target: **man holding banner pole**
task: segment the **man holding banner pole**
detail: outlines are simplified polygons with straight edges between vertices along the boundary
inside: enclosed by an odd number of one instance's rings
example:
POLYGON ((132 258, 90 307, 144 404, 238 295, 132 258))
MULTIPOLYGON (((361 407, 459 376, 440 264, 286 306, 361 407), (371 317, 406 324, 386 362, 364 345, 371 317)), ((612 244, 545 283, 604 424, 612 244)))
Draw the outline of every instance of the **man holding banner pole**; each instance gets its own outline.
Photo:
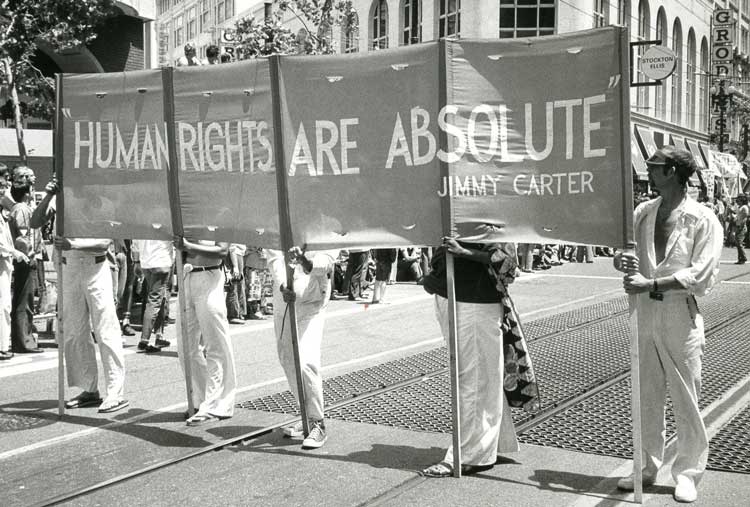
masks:
MULTIPOLYGON (((517 264, 516 249, 513 243, 478 244, 460 242, 447 236, 433 255, 430 273, 424 277, 424 289, 435 296, 436 312, 444 336, 448 341, 449 325, 446 262, 448 253, 454 256, 458 355, 458 374, 460 418, 461 475, 472 475, 492 468, 498 460, 498 453, 517 452, 519 447, 510 411, 512 405, 534 412, 539 408, 538 391, 530 359, 516 311, 508 293, 508 284, 514 280, 517 264)), ((451 445, 442 461, 423 470, 423 476, 441 478, 453 475, 454 449, 451 445)))
POLYGON ((181 251, 178 255, 186 254, 182 271, 183 281, 179 291, 184 291, 185 308, 180 305, 176 334, 182 337, 182 327, 185 327, 184 342, 177 340, 181 347, 180 353, 185 363, 180 362, 192 387, 192 401, 197 410, 195 414, 188 413, 187 426, 196 426, 231 417, 234 412, 236 389, 235 365, 231 340, 229 332, 224 294, 224 274, 221 263, 228 253, 228 243, 198 240, 192 241, 179 236, 175 241, 176 248, 181 251))
POLYGON ((321 344, 325 319, 325 311, 330 300, 332 281, 336 252, 325 251, 306 253, 299 247, 292 247, 288 252, 293 275, 292 284, 287 283, 287 268, 284 257, 277 251, 268 264, 274 279, 274 325, 279 359, 291 389, 297 399, 304 399, 305 411, 309 426, 309 434, 304 435, 304 426, 301 421, 295 425, 284 429, 284 435, 291 438, 304 438, 302 447, 307 449, 318 448, 324 445, 327 439, 324 417, 324 402, 321 369, 321 344), (304 397, 300 397, 298 391, 297 372, 294 361, 292 324, 288 310, 288 305, 295 305, 297 326, 300 369, 304 397))
MULTIPOLYGON (((664 457, 665 432, 664 409, 667 385, 673 404, 677 429, 676 457, 672 467, 672 475, 676 483, 674 498, 679 502, 694 502, 697 498, 696 485, 704 472, 708 456, 708 439, 698 404, 701 384, 701 366, 705 339, 703 321, 694 296, 704 296, 716 282, 723 239, 721 225, 713 212, 687 196, 687 181, 695 170, 695 162, 690 152, 665 145, 646 161, 650 186, 659 192, 659 197, 639 205, 634 214, 636 253, 620 252, 614 258, 615 268, 626 273, 623 285, 628 294, 637 295, 637 305, 641 387, 640 391, 644 466, 642 472, 643 487, 654 484, 664 457)), ((636 480, 633 474, 617 482, 620 489, 633 491, 636 480)))

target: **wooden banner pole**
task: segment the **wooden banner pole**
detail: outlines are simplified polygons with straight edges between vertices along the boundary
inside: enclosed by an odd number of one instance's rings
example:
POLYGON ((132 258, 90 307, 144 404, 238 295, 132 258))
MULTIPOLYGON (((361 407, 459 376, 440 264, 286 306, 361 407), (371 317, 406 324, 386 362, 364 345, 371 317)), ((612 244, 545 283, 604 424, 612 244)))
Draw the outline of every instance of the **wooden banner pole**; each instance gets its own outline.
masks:
MULTIPOLYGON (((58 414, 61 418, 65 412, 65 371, 64 352, 65 348, 64 325, 62 317, 64 300, 63 293, 63 285, 62 254, 61 250, 55 248, 54 258, 57 277, 56 285, 57 289, 56 328, 55 332, 58 349, 58 414)), ((57 73, 55 77, 56 81, 56 105, 55 126, 53 148, 53 171, 57 180, 58 189, 62 188, 63 135, 62 90, 63 85, 62 74, 57 73)), ((62 215, 58 215, 55 219, 58 220, 58 225, 62 228, 62 215)), ((60 206, 58 210, 62 211, 62 204, 60 206)))
MULTIPOLYGON (((168 142, 168 155, 169 159, 168 172, 168 191, 169 195, 173 234, 180 237, 184 237, 179 189, 179 168, 175 129, 174 88, 173 78, 175 69, 166 66, 162 71, 164 120, 168 142)), ((188 359, 187 336, 187 302, 185 292, 185 276, 182 256, 182 252, 176 252, 176 263, 180 328, 180 332, 177 338, 179 342, 179 358, 183 365, 185 377, 188 412, 188 417, 192 416, 195 411, 193 397, 192 376, 191 365, 188 359)))
MULTIPOLYGON (((630 145, 630 87, 624 84, 631 82, 629 61, 630 53, 630 42, 629 28, 626 26, 619 29, 620 112, 622 129, 620 150, 621 154, 623 230, 623 243, 626 252, 635 254, 636 245, 634 236, 633 221, 633 189, 630 145)), ((634 497, 636 503, 642 504, 643 498, 642 469, 642 441, 641 418, 639 335, 638 330, 637 295, 629 295, 629 306, 630 346, 631 372, 631 396, 633 451, 634 497)))
MULTIPOLYGON (((454 259, 452 253, 446 252, 446 269, 449 325, 448 348, 449 367, 451 383, 451 413, 452 417, 453 471, 453 476, 460 479, 462 458, 461 447, 460 404, 459 383, 458 373, 457 320, 455 292, 454 259)), ((440 39, 439 44, 439 66, 438 101, 441 109, 448 103, 449 77, 447 72, 448 56, 451 46, 445 39, 440 39)), ((441 199, 441 213, 444 236, 448 237, 453 236, 453 221, 450 197, 446 196, 441 199)), ((450 167, 448 163, 440 160, 440 176, 445 179, 450 178, 450 167)), ((439 134, 439 145, 442 150, 449 151, 447 135, 442 129, 439 134)))
MULTIPOLYGON (((283 121, 281 111, 281 93, 280 58, 277 54, 269 58, 271 81, 273 112, 274 148, 276 164, 276 174, 281 248, 283 252, 286 271, 286 286, 289 290, 293 290, 294 271, 289 262, 289 250, 294 246, 290 212, 283 135, 283 121)), ((299 349, 298 332, 295 302, 287 304, 288 311, 294 363, 301 419, 305 436, 309 435, 310 430, 306 405, 306 395, 302 378, 301 362, 299 349)), ((274 312, 282 310, 274 308, 274 312)))

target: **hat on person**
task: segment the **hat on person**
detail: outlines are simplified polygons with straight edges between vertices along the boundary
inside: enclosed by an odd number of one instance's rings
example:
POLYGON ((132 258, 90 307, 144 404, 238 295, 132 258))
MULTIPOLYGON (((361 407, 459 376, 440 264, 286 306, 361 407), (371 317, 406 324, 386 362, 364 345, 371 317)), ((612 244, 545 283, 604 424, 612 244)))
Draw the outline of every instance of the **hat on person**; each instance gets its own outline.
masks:
POLYGON ((649 165, 667 165, 668 155, 661 149, 657 149, 645 162, 649 165))

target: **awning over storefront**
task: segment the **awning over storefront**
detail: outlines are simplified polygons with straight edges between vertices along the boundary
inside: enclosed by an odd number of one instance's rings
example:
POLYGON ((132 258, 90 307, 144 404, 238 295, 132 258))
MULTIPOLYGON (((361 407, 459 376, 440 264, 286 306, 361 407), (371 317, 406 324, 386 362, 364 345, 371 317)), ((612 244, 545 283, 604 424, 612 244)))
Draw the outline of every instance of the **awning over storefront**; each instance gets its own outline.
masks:
POLYGON ((686 142, 689 150, 693 155, 696 163, 700 171, 705 171, 707 168, 707 162, 700 150, 697 141, 688 139, 686 142))
POLYGON ((640 181, 648 181, 648 176, 646 168, 645 159, 642 151, 634 134, 631 134, 631 162, 634 173, 640 181))
POLYGON ((715 165, 711 163, 711 151, 707 143, 699 142, 698 144, 703 155, 706 161, 706 169, 707 173, 717 177, 721 177, 722 175, 720 171, 715 165))
MULTIPOLYGON (((691 152, 690 151, 687 145, 684 137, 675 134, 671 134, 671 142, 676 148, 680 149, 691 152)), ((699 187, 701 186, 701 182, 697 173, 695 173, 690 177, 689 184, 690 186, 699 187)), ((700 165, 698 169, 700 172, 700 165)), ((697 157, 694 156, 694 158, 699 158, 697 157)))
POLYGON ((635 131, 642 144, 645 149, 645 157, 649 157, 654 154, 657 148, 654 138, 653 131, 646 127, 639 125, 635 125, 635 131))

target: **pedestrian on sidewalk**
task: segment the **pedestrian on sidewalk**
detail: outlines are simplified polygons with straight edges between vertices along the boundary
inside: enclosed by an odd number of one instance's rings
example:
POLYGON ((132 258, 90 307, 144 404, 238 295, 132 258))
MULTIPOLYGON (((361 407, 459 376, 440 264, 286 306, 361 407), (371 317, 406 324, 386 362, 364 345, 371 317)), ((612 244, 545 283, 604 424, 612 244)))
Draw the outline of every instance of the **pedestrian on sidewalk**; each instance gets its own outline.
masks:
POLYGON ((393 248, 389 249, 377 249, 373 250, 373 254, 376 264, 376 272, 371 304, 375 304, 385 302, 385 294, 387 287, 387 282, 390 277, 393 262, 398 256, 398 249, 393 248))
MULTIPOLYGON (((676 484, 673 497, 679 502, 694 502, 697 498, 696 486, 704 473, 708 456, 708 438, 698 403, 700 394, 702 357, 705 343, 703 317, 699 311, 695 297, 705 295, 717 281, 723 239, 721 225, 713 212, 687 196, 687 182, 695 170, 695 162, 690 152, 665 145, 646 161, 650 186, 659 192, 659 196, 638 206, 634 213, 636 254, 618 252, 614 258, 614 268, 629 274, 624 277, 624 288, 628 294, 637 295, 641 413, 643 452, 642 482, 645 488, 655 483, 658 470, 663 463, 665 438, 665 399, 668 386, 677 425, 677 453, 671 471, 676 484)), ((634 479, 632 475, 619 480, 618 488, 630 491, 634 489, 634 479)))
MULTIPOLYGON (((499 453, 517 452, 519 447, 509 407, 522 407, 531 413, 539 410, 538 389, 518 315, 508 292, 508 285, 514 280, 517 266, 517 255, 514 243, 471 244, 447 237, 433 255, 431 270, 424 278, 424 289, 435 296, 436 312, 444 338, 449 340, 449 322, 446 268, 446 251, 454 255, 459 384, 461 466, 462 474, 471 475, 492 468, 497 461, 499 453)), ((451 445, 442 461, 423 470, 422 475, 429 477, 447 477, 453 474, 453 449, 451 445)))
POLYGON ((288 251, 293 273, 293 288, 288 289, 286 262, 281 252, 273 251, 269 263, 274 282, 274 328, 277 340, 277 352, 291 390, 298 399, 297 380, 293 354, 291 323, 287 306, 295 303, 302 382, 305 396, 305 406, 311 432, 303 436, 303 426, 301 421, 295 425, 284 429, 285 436, 295 438, 304 437, 302 448, 319 448, 327 441, 327 434, 324 418, 324 403, 320 353, 327 306, 330 300, 331 280, 337 253, 336 251, 326 251, 305 253, 300 247, 293 247, 288 251))
POLYGON ((747 196, 743 194, 739 194, 736 199, 738 207, 735 220, 735 238, 738 255, 738 259, 736 264, 742 264, 746 263, 747 259, 744 247, 745 237, 747 233, 747 224, 750 217, 750 209, 748 206, 748 201, 747 196))
POLYGON ((183 285, 178 289, 184 292, 185 308, 179 307, 176 332, 179 338, 183 324, 186 328, 184 349, 179 349, 183 370, 185 361, 190 363, 192 397, 196 413, 188 415, 187 426, 197 426, 233 416, 236 392, 235 364, 227 317, 224 293, 224 275, 222 261, 227 255, 229 244, 203 240, 193 241, 178 236, 174 242, 179 254, 185 256, 183 285))
MULTIPOLYGON (((111 239, 98 239, 66 238, 55 235, 54 243, 57 251, 61 252, 63 284, 62 289, 63 305, 62 318, 65 326, 64 354, 69 386, 80 387, 83 391, 65 403, 65 407, 69 409, 98 405, 100 413, 111 413, 127 407, 129 403, 124 397, 124 384, 125 370, 123 348, 113 295, 112 279, 106 255, 111 239), (107 387, 106 395, 102 401, 98 388, 98 373, 95 342, 98 346, 107 387)), ((48 221, 56 208, 55 194, 60 190, 54 178, 46 187, 46 194, 32 214, 31 227, 38 228, 48 221)))

